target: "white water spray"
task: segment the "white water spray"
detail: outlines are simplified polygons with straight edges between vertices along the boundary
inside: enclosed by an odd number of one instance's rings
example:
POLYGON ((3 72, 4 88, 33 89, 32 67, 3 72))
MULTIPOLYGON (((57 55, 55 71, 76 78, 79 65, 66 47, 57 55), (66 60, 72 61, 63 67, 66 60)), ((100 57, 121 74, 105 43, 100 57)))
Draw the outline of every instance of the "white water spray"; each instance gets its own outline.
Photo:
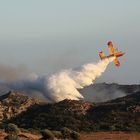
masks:
POLYGON ((98 62, 97 64, 89 64, 83 65, 79 71, 70 70, 66 70, 61 72, 57 74, 52 75, 47 81, 47 89, 49 92, 49 98, 53 99, 52 100, 57 102, 65 99, 78 100, 84 98, 79 92, 78 89, 81 89, 92 84, 95 80, 97 78, 105 71, 109 63, 113 61, 115 59, 114 57, 110 57, 98 62))

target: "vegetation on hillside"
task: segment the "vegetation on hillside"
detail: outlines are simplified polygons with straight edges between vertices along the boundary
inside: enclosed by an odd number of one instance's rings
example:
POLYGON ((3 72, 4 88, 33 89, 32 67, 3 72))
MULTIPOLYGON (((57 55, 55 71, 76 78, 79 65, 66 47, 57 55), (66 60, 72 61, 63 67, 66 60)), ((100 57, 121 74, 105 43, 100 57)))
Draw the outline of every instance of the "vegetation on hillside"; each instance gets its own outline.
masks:
POLYGON ((35 105, 31 107, 26 111, 7 121, 8 122, 14 123, 18 125, 19 127, 27 129, 31 128, 34 129, 39 130, 46 129, 59 131, 64 127, 70 128, 71 129, 75 131, 140 131, 140 94, 139 92, 134 94, 121 98, 103 103, 98 104, 94 104, 81 101, 79 101, 65 100, 58 103, 50 104, 39 105, 35 105))

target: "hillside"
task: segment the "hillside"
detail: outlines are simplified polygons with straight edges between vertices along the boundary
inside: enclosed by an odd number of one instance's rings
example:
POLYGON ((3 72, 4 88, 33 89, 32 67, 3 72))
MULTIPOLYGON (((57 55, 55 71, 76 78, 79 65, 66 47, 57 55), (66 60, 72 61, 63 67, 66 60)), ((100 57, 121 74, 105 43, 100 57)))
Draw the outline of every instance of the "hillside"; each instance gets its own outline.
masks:
POLYGON ((10 118, 15 116, 21 113, 22 112, 26 111, 27 109, 33 105, 37 104, 40 102, 38 101, 37 100, 30 97, 26 96, 25 95, 20 93, 16 91, 11 91, 7 93, 7 94, 0 96, 0 121, 8 119, 10 119, 10 118))
POLYGON ((51 129, 55 130, 59 130, 64 127, 66 127, 70 128, 74 130, 80 130, 80 129, 82 125, 85 126, 86 124, 87 111, 91 108, 92 108, 93 104, 91 103, 86 102, 82 101, 66 100, 64 100, 58 103, 51 104, 37 105, 33 106, 27 110, 28 111, 22 113, 11 120, 9 121, 16 124, 21 127, 25 128, 42 129, 48 128, 51 129))
MULTIPOLYGON (((90 118, 97 126, 95 129, 100 130, 114 130, 131 131, 140 131, 140 92, 136 92, 136 93, 120 98, 114 100, 99 104, 95 105, 97 106, 93 108, 90 110, 89 120, 90 118), (97 128, 98 127, 100 128, 97 128)), ((94 125, 93 128, 94 129, 94 125)))
POLYGON ((65 100, 58 103, 46 104, 42 104, 34 105, 27 109, 27 111, 23 112, 12 119, 9 121, 16 124, 20 127, 26 128, 41 129, 42 129, 46 128, 54 130, 59 130, 64 127, 67 127, 77 131, 131 131, 140 131, 140 92, 137 92, 127 96, 106 102, 102 103, 94 104, 89 102, 81 101, 65 100))
MULTIPOLYGON (((139 86, 135 85, 119 86, 115 84, 111 84, 110 88, 114 86, 124 91, 129 95, 105 102, 95 103, 84 101, 64 100, 60 102, 56 103, 48 103, 40 102, 35 99, 20 93, 16 91, 12 91, 0 97, 0 121, 3 123, 13 123, 17 125, 21 128, 29 129, 29 128, 38 130, 47 128, 53 130, 59 130, 65 127, 78 131, 135 131, 140 131, 140 95, 139 86)), ((101 87, 101 86, 105 87, 109 87, 109 85, 104 83, 96 86, 101 87)))

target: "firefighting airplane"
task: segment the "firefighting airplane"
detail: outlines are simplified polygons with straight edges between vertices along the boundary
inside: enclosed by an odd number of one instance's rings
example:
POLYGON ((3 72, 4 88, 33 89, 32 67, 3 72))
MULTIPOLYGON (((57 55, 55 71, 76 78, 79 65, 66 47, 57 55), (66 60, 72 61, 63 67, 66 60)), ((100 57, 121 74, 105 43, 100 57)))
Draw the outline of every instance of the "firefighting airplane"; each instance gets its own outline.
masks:
POLYGON ((113 47, 113 43, 110 41, 107 43, 110 55, 108 56, 106 56, 102 50, 99 54, 101 60, 115 56, 113 57, 115 57, 114 63, 118 68, 120 65, 120 60, 119 62, 118 58, 121 57, 126 53, 120 51, 119 53, 117 49, 113 47))

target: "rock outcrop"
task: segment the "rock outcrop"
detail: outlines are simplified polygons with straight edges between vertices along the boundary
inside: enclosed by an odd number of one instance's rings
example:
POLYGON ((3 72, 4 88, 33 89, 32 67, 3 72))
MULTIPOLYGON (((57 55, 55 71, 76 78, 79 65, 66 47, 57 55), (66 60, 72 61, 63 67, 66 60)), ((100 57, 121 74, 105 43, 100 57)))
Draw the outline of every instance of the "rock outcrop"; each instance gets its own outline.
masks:
POLYGON ((0 97, 0 121, 2 121, 4 119, 10 119, 10 118, 15 116, 21 113, 22 112, 26 111, 30 106, 34 105, 39 103, 40 102, 35 99, 20 93, 16 91, 10 91, 10 92, 0 97))

